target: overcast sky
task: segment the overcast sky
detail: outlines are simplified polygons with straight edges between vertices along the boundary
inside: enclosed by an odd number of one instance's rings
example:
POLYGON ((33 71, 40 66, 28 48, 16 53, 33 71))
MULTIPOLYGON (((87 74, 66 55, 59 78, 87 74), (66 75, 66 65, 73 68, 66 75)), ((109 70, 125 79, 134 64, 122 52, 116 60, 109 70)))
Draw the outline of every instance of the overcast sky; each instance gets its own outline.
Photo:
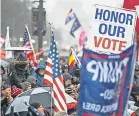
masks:
MULTIPOLYGON (((85 29, 87 31, 88 31, 90 23, 91 17, 91 13, 92 5, 95 4, 105 5, 113 7, 122 7, 123 3, 123 0, 46 0, 46 3, 44 5, 47 11, 47 19, 49 22, 53 22, 53 26, 56 28, 60 28, 62 33, 62 39, 64 42, 72 45, 75 41, 73 40, 75 40, 69 33, 72 23, 67 26, 64 25, 65 19, 67 15, 67 14, 72 7, 73 10, 76 14, 80 22, 85 29), (72 39, 73 41, 70 40, 72 39)), ((78 37, 79 36, 76 36, 76 40, 78 37)))

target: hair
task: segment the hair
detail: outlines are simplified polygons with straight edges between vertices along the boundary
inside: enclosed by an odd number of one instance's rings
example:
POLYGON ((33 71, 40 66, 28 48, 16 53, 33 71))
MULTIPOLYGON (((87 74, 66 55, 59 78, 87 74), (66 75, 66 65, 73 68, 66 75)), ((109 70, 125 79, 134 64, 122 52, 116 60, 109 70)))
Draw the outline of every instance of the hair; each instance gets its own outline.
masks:
POLYGON ((5 70, 3 66, 1 64, 1 71, 3 71, 2 75, 5 74, 5 70))

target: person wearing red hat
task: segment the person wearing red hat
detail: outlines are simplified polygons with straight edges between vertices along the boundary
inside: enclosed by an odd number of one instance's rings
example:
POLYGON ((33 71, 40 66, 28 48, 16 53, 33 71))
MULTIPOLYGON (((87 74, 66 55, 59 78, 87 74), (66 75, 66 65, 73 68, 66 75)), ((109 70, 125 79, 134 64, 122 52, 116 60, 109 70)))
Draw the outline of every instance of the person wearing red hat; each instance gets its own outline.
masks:
POLYGON ((23 92, 22 89, 15 87, 14 87, 11 92, 13 98, 14 98, 23 92))

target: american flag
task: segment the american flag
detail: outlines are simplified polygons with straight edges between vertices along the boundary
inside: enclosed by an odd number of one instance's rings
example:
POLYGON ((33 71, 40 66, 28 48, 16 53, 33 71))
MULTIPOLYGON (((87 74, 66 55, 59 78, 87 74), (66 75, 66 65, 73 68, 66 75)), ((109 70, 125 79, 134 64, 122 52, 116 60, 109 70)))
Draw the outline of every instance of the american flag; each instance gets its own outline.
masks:
POLYGON ((65 112, 67 111, 66 100, 65 95, 65 91, 64 86, 62 73, 60 65, 60 60, 58 51, 54 37, 54 34, 52 30, 52 39, 49 52, 47 60, 46 71, 44 77, 44 84, 51 85, 52 85, 54 94, 53 96, 54 102, 54 108, 55 112, 61 111, 65 111, 65 112))
POLYGON ((24 52, 26 56, 30 61, 31 66, 36 67, 37 65, 37 63, 35 61, 36 57, 34 51, 33 46, 31 42, 30 34, 29 33, 28 28, 26 25, 25 28, 23 39, 23 46, 27 48, 31 49, 31 51, 24 51, 24 52))

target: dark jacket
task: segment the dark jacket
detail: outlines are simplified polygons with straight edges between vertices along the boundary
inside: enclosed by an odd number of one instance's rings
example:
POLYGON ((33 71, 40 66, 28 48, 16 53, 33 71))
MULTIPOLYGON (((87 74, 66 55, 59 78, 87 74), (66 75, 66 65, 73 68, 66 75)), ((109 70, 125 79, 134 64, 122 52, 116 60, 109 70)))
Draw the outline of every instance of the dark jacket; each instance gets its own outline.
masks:
POLYGON ((37 84, 38 86, 42 87, 43 85, 43 79, 44 75, 40 75, 39 72, 40 69, 45 69, 46 65, 46 62, 43 60, 41 60, 38 65, 36 70, 33 76, 36 78, 37 84))
POLYGON ((15 85, 19 88, 22 88, 21 83, 25 82, 26 81, 29 74, 28 71, 23 68, 22 70, 20 67, 19 68, 17 64, 16 66, 12 64, 10 67, 9 81, 10 85, 15 85))
POLYGON ((3 98, 5 99, 1 100, 1 105, 2 113, 5 114, 7 110, 7 109, 9 106, 9 104, 7 98, 3 98))
POLYGON ((133 82, 135 86, 135 87, 139 87, 139 76, 138 78, 135 74, 133 82))
POLYGON ((45 115, 42 115, 38 113, 36 109, 31 106, 30 107, 29 105, 28 110, 27 116, 50 116, 50 113, 47 111, 46 110, 44 111, 45 115))

